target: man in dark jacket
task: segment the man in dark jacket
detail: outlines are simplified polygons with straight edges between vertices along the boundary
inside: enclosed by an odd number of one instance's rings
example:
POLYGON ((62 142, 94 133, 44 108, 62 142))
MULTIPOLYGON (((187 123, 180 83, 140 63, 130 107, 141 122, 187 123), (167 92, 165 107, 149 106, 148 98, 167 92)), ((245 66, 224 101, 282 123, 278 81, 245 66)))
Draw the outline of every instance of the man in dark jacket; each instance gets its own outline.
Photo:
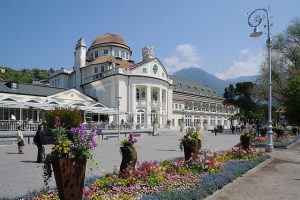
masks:
POLYGON ((41 124, 40 126, 39 124, 38 129, 34 138, 34 142, 37 146, 38 150, 37 159, 37 163, 42 163, 42 162, 45 157, 45 148, 44 148, 42 139, 43 135, 43 130, 41 124))

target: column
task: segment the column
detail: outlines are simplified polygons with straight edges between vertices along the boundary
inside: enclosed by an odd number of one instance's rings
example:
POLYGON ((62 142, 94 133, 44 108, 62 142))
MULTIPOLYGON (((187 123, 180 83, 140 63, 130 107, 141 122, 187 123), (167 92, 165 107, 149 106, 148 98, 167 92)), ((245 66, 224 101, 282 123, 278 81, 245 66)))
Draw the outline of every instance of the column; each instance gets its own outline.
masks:
POLYGON ((209 116, 207 116, 207 121, 208 129, 211 129, 211 117, 209 116))
POLYGON ((166 116, 162 115, 162 105, 163 107, 162 102, 162 88, 159 88, 158 102, 159 104, 158 115, 159 119, 158 124, 159 122, 159 127, 162 127, 163 123, 162 125, 163 122, 162 119, 164 119, 162 118, 166 116))
POLYGON ((164 111, 164 115, 163 118, 164 116, 162 123, 166 124, 167 121, 165 120, 169 120, 167 118, 168 114, 167 116, 168 112, 168 109, 167 111, 168 105, 167 92, 168 91, 164 89, 163 92, 164 90, 164 94, 162 94, 162 98, 164 95, 164 103, 165 107, 164 111))
POLYGON ((149 128, 151 127, 151 118, 150 116, 151 112, 151 108, 150 104, 151 100, 151 86, 149 85, 147 85, 146 96, 146 113, 145 117, 146 117, 145 121, 146 123, 146 127, 149 128))
POLYGON ((38 110, 37 108, 37 122, 40 122, 39 116, 40 112, 39 108, 38 110))
POLYGON ((135 125, 137 121, 136 110, 136 86, 137 85, 133 84, 131 86, 131 96, 132 94, 131 99, 131 115, 129 116, 133 116, 133 125, 135 125))

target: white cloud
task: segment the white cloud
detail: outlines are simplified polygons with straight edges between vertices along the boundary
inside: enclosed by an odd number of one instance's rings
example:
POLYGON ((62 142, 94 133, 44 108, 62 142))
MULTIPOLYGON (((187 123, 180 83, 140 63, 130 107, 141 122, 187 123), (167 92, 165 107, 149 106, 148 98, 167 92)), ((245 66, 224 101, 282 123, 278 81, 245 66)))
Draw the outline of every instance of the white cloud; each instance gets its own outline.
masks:
POLYGON ((185 68, 196 67, 200 67, 199 61, 202 59, 197 51, 196 47, 195 47, 190 44, 181 44, 176 47, 176 51, 178 54, 178 56, 169 57, 164 59, 163 62, 164 62, 167 69, 171 74, 177 71, 185 68))
POLYGON ((263 62, 263 60, 264 58, 262 53, 258 53, 257 55, 249 55, 245 61, 233 61, 233 63, 231 67, 228 70, 221 73, 215 73, 214 75, 222 80, 231 79, 237 78, 243 76, 249 76, 258 75, 259 73, 260 67, 263 62))
POLYGON ((239 52, 239 53, 244 55, 250 52, 250 49, 248 48, 243 48, 245 49, 241 49, 239 52))

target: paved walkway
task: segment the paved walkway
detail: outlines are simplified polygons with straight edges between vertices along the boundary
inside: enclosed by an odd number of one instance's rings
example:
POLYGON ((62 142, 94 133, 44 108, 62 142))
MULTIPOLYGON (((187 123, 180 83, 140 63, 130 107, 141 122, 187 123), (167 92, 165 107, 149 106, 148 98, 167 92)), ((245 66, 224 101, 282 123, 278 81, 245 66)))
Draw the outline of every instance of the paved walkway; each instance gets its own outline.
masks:
MULTIPOLYGON (((8 146, 0 146, 0 199, 5 197, 10 198, 26 194, 29 191, 38 190, 43 187, 42 170, 42 164, 35 163, 36 159, 37 149, 35 145, 26 145, 24 150, 26 154, 17 154, 17 145, 10 145, 8 146)), ((176 157, 183 156, 183 152, 179 151, 179 140, 183 135, 177 131, 164 131, 158 136, 148 136, 144 135, 138 138, 137 148, 138 156, 138 161, 171 159, 176 157)), ((104 172, 111 172, 114 166, 119 167, 121 160, 121 156, 119 152, 120 141, 114 138, 115 139, 103 140, 99 139, 98 142, 99 146, 95 149, 94 153, 95 161, 99 164, 99 168, 94 170, 92 173, 88 173, 87 176, 100 175, 104 172)), ((205 132, 204 135, 205 139, 203 148, 213 148, 223 150, 228 149, 239 142, 239 135, 227 133, 220 134, 217 136, 209 132, 205 132)), ((52 146, 48 145, 46 147, 46 153, 50 152, 52 146)), ((50 185, 54 186, 54 178, 52 178, 50 185)))
POLYGON ((233 182, 227 185, 223 188, 207 198, 206 200, 257 200, 255 199, 264 200, 296 200, 300 199, 300 140, 295 143, 291 145, 288 149, 276 149, 270 154, 271 158, 257 167, 251 170, 243 176, 237 179, 233 182))

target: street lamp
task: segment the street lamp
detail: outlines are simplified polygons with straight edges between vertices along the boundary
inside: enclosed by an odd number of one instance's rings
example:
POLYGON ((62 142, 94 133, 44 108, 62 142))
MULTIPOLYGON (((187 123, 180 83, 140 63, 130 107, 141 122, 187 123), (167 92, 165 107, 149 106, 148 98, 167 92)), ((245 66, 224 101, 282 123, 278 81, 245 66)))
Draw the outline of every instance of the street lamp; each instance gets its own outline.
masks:
POLYGON ((265 20, 267 20, 267 25, 264 25, 264 28, 267 27, 267 41, 266 41, 268 52, 268 57, 269 77, 269 84, 268 107, 268 118, 267 139, 267 152, 271 152, 273 151, 273 147, 272 134, 273 136, 272 127, 272 89, 271 68, 271 43, 270 24, 268 12, 266 9, 261 8, 255 10, 249 15, 248 20, 248 24, 250 27, 254 27, 254 32, 250 34, 250 37, 258 37, 262 35, 262 34, 263 33, 258 30, 258 26, 265 20))
POLYGON ((117 122, 118 136, 119 141, 120 139, 120 119, 119 121, 120 111, 119 113, 120 109, 120 101, 122 97, 118 96, 117 98, 116 96, 118 111, 117 118, 117 122))

